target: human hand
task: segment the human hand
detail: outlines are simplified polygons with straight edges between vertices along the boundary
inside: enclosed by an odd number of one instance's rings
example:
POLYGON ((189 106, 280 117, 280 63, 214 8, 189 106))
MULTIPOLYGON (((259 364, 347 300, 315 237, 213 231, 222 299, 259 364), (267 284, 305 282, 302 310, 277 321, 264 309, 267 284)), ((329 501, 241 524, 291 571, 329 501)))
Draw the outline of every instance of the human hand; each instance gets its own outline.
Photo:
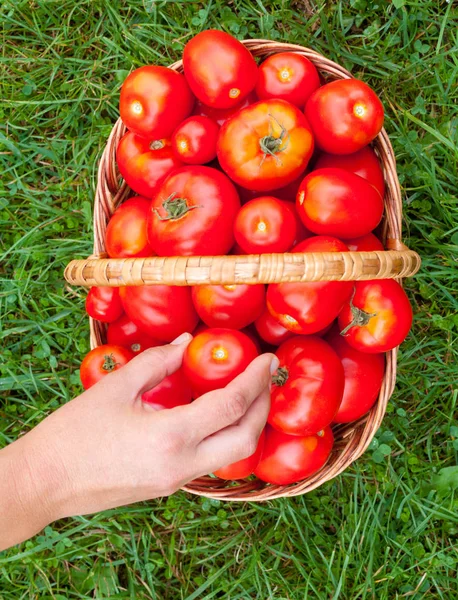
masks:
POLYGON ((248 456, 254 452, 269 411, 271 371, 275 370, 278 362, 272 354, 265 354, 255 359, 244 372, 233 380, 226 388, 205 394, 191 404, 157 412, 141 400, 142 394, 180 367, 185 348, 192 338, 187 335, 173 344, 147 350, 120 369, 107 376, 91 388, 52 414, 33 430, 6 450, 17 448, 24 467, 16 469, 15 484, 23 504, 37 508, 36 527, 40 528, 55 519, 78 514, 85 514, 173 493, 186 482, 248 456))

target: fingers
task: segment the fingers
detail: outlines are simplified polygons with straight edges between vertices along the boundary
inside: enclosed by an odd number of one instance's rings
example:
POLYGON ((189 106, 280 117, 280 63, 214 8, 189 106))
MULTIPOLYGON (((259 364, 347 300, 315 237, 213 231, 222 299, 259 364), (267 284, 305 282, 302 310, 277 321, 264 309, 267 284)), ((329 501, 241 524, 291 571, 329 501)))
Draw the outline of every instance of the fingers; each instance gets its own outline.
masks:
POLYGON ((103 379, 101 383, 114 390, 116 394, 129 399, 139 396, 159 383, 174 372, 181 366, 184 352, 192 337, 190 333, 185 333, 170 344, 147 349, 120 369, 103 379))
POLYGON ((238 422, 247 412, 252 404, 265 389, 270 389, 271 373, 278 367, 278 360, 273 354, 265 354, 256 358, 247 368, 244 372, 239 375, 223 389, 213 391, 202 396, 186 407, 186 426, 192 434, 195 443, 197 444, 212 434, 238 422))
POLYGON ((238 424, 230 426, 223 430, 218 432, 201 442, 196 449, 196 464, 199 470, 196 476, 213 472, 222 467, 251 456, 256 450, 259 438, 266 422, 270 407, 270 388, 265 388, 252 404, 238 424))

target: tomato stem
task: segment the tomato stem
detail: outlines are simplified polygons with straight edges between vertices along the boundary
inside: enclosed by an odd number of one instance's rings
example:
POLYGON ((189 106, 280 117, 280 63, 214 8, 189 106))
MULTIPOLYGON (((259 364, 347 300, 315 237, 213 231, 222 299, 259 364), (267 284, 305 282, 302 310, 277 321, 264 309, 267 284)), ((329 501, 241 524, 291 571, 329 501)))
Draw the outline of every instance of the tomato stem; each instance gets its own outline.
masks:
POLYGON ((356 287, 354 287, 352 295, 350 301, 350 308, 352 317, 352 321, 340 332, 340 335, 346 336, 348 332, 353 326, 360 327, 367 325, 372 317, 376 317, 377 313, 368 313, 361 309, 357 307, 353 304, 353 300, 356 292, 356 287))
POLYGON ((111 355, 104 355, 104 361, 102 365, 102 369, 105 371, 110 372, 114 370, 115 370, 116 366, 120 364, 121 363, 117 363, 115 359, 113 354, 109 354, 111 355))
POLYGON ((287 369, 284 367, 279 367, 276 372, 272 377, 272 383, 278 386, 283 386, 287 381, 289 377, 289 373, 287 369))
POLYGON ((271 114, 267 115, 275 121, 281 130, 280 135, 275 137, 271 121, 269 124, 269 135, 265 136, 258 141, 263 155, 260 165, 261 166, 268 155, 272 156, 277 162, 281 164, 281 162, 277 154, 285 150, 288 146, 290 137, 289 134, 283 125, 271 114), (284 142, 283 149, 281 147, 284 142))
POLYGON ((173 192, 162 204, 162 206, 166 213, 165 217, 161 216, 156 208, 153 209, 155 213, 159 220, 163 221, 172 220, 176 220, 182 217, 190 211, 197 208, 203 208, 203 205, 198 205, 188 206, 186 198, 175 197, 177 193, 173 192))

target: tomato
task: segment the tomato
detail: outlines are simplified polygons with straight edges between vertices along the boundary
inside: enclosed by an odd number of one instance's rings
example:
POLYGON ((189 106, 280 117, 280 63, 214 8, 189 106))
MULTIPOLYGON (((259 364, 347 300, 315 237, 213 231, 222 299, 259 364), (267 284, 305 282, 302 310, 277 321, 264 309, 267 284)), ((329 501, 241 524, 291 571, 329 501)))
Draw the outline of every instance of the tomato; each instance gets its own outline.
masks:
POLYGON ((198 317, 193 307, 190 288, 186 287, 159 285, 144 286, 131 286, 120 288, 120 294, 124 309, 128 316, 142 332, 162 342, 170 342, 184 332, 192 332, 197 325, 198 317))
MULTIPOLYGON (((257 335, 255 328, 251 325, 239 330, 244 334, 253 342, 256 347, 258 354, 261 354, 261 343, 257 335)), ((206 331, 211 328, 204 323, 200 322, 193 332, 194 337, 204 331, 206 331)))
POLYGON ((255 87, 258 75, 257 65, 252 55, 241 42, 225 32, 210 29, 201 32, 190 40, 186 45, 183 52, 183 65, 185 76, 196 97, 208 106, 223 109, 232 107, 240 103, 255 87))
POLYGON ((240 110, 256 102, 258 99, 255 93, 253 91, 240 102, 234 106, 224 109, 220 109, 208 106, 198 100, 195 105, 193 113, 194 114, 208 117, 213 120, 216 124, 220 126, 233 115, 240 110))
POLYGON ((175 156, 169 139, 149 141, 128 131, 121 139, 118 145, 116 156, 117 165, 122 176, 130 188, 136 193, 149 198, 153 196, 158 186, 169 173, 176 168, 183 166, 183 162, 175 156))
POLYGON ((109 256, 114 258, 119 257, 129 258, 150 256, 154 255, 153 251, 148 242, 147 233, 147 220, 151 202, 145 198, 138 196, 127 200, 117 208, 107 225, 106 234, 106 249, 109 256))
POLYGON ((123 366, 133 358, 134 354, 129 350, 120 346, 106 344, 93 349, 84 358, 80 367, 80 379, 85 391, 111 372, 117 370, 123 366))
MULTIPOLYGON (((298 334, 312 334, 317 333, 330 324, 336 318, 351 294, 353 286, 352 282, 324 281, 308 282, 269 284, 266 299, 268 309, 272 316, 287 329, 298 334)), ((343 242, 329 236, 314 236, 302 242, 293 248, 292 252, 344 252, 348 250, 343 242)))
POLYGON ((259 75, 256 87, 256 92, 260 100, 274 98, 285 100, 303 109, 307 100, 314 91, 320 87, 320 81, 318 73, 312 62, 302 55, 292 52, 284 52, 269 56, 259 67, 259 75))
POLYGON ((376 353, 389 351, 402 343, 406 337, 411 327, 413 318, 412 309, 408 297, 399 283, 392 279, 360 281, 354 282, 354 294, 342 309, 338 321, 341 333, 352 347, 363 352, 376 353))
POLYGON ((285 328, 270 314, 268 310, 265 310, 256 320, 254 323, 257 332, 261 338, 263 340, 267 343, 275 346, 279 345, 294 335, 292 332, 285 328))
POLYGON ((300 481, 314 474, 324 466, 330 455, 334 441, 333 433, 330 427, 325 428, 322 432, 307 436, 292 436, 276 430, 272 427, 266 426, 264 446, 260 461, 254 472, 257 477, 263 481, 272 484, 285 485, 300 481))
POLYGON ((338 328, 334 327, 326 338, 339 357, 343 365, 345 382, 342 402, 332 422, 339 423, 345 423, 357 420, 369 411, 377 399, 383 381, 385 369, 385 359, 383 354, 370 354, 356 350, 350 346, 340 334, 338 328))
POLYGON ((122 346, 131 350, 134 354, 138 354, 149 348, 158 346, 163 343, 151 337, 140 329, 128 316, 124 314, 117 320, 109 324, 107 330, 107 340, 108 344, 122 346))
POLYGON ((381 241, 372 233, 369 233, 365 235, 357 238, 348 239, 344 240, 346 245, 350 251, 383 251, 384 247, 381 241))
POLYGON ((306 228, 317 234, 348 238, 360 237, 372 231, 380 222, 383 212, 383 201, 378 191, 363 178, 342 169, 334 168, 325 168, 314 171, 306 176, 300 186, 297 197, 296 206, 299 215, 306 228))
POLYGON ((345 79, 328 83, 316 90, 309 98, 305 107, 305 113, 311 125, 317 146, 327 152, 334 154, 350 154, 356 152, 371 142, 378 134, 382 128, 384 119, 384 110, 381 101, 372 89, 362 81, 355 79, 345 79))
POLYGON ((225 328, 210 328, 196 335, 186 348, 183 360, 183 367, 186 376, 191 385, 194 397, 199 396, 213 390, 225 387, 238 375, 243 372, 246 368, 258 354, 255 344, 247 335, 239 331, 225 328))
POLYGON ((339 155, 323 153, 319 156, 315 165, 315 169, 328 168, 338 168, 346 170, 362 177, 375 187, 383 199, 384 198, 385 188, 384 175, 378 158, 373 149, 369 146, 365 146, 360 150, 351 154, 339 155))
POLYGON ((265 191, 283 187, 295 180, 305 169, 313 152, 314 143, 310 127, 304 115, 294 105, 282 100, 267 100, 256 103, 241 110, 221 126, 217 146, 217 156, 222 168, 237 184, 251 190, 265 191))
POLYGON ((195 308, 200 318, 210 327, 225 327, 235 329, 242 329, 255 320, 265 308, 265 285, 248 285, 242 284, 240 285, 200 285, 192 288, 192 297, 195 308))
POLYGON ((145 392, 142 396, 142 401, 148 404, 156 410, 168 409, 183 405, 189 404, 192 400, 191 389, 182 369, 182 367, 172 374, 166 377, 158 384, 153 388, 145 392))
POLYGON ((176 170, 163 182, 152 202, 148 224, 148 237, 153 250, 160 256, 219 255, 227 254, 234 242, 233 226, 240 204, 239 197, 234 186, 226 176, 218 170, 204 166, 187 166, 176 170))
POLYGON ((203 116, 191 116, 180 124, 173 134, 172 139, 172 144, 174 152, 178 159, 188 164, 204 164, 209 162, 216 158, 216 144, 219 131, 219 127, 214 121, 207 117, 203 116))
POLYGON ((166 67, 148 65, 136 69, 127 77, 122 86, 120 96, 120 115, 123 122, 130 131, 149 140, 157 140, 170 137, 175 128, 191 113, 194 103, 194 99, 184 75, 166 67))
POLYGON ((344 387, 344 372, 340 359, 328 343, 314 336, 289 339, 278 348, 276 354, 280 361, 279 367, 272 379, 271 402, 268 423, 277 429, 291 435, 310 435, 320 431, 331 423, 341 403, 344 387))
POLYGON ((229 480, 236 480, 243 479, 251 475, 258 464, 263 450, 264 444, 265 434, 263 430, 260 436, 256 450, 253 454, 246 458, 219 469, 214 472, 214 475, 222 479, 229 480))
MULTIPOLYGON (((299 177, 290 183, 283 187, 279 188, 274 191, 276 198, 290 202, 294 203, 296 198, 297 192, 302 181, 306 173, 301 173, 299 177)), ((236 186, 242 203, 245 203, 255 198, 259 197, 259 191, 247 189, 240 186, 236 186)))
POLYGON ((270 253, 280 253, 288 251, 296 240, 298 232, 297 222, 289 204, 271 196, 263 196, 247 202, 240 210, 237 215, 234 226, 235 241, 247 254, 270 253))
POLYGON ((110 323, 117 320, 123 313, 123 309, 118 288, 102 286, 97 287, 91 287, 86 298, 85 306, 87 314, 94 319, 106 323, 110 323))

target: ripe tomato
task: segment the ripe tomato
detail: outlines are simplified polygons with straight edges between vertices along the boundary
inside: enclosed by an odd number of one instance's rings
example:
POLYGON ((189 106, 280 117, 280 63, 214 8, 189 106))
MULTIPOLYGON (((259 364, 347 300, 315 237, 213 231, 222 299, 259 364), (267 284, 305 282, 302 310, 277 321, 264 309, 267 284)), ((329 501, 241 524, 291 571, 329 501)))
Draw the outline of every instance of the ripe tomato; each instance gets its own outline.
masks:
POLYGON ((117 165, 122 176, 131 189, 138 194, 149 198, 153 196, 158 186, 172 170, 183 165, 182 161, 177 158, 173 152, 170 140, 166 139, 149 141, 128 131, 119 142, 116 155, 117 165))
POLYGON ((241 110, 225 123, 221 128, 217 144, 217 154, 221 167, 237 184, 251 190, 265 191, 283 187, 295 180, 305 169, 313 152, 314 143, 310 127, 304 115, 293 105, 283 100, 267 100, 256 103, 241 110))
POLYGON ((286 341, 280 346, 276 353, 280 361, 279 367, 272 379, 271 402, 268 423, 277 429, 291 435, 310 435, 320 431, 331 423, 341 403, 344 387, 344 372, 340 359, 328 343, 317 337, 296 337, 286 341))
POLYGON ((389 351, 402 343, 406 337, 411 327, 413 317, 411 305, 405 292, 398 282, 391 279, 360 281, 354 282, 354 295, 345 305, 340 313, 338 321, 341 333, 352 347, 363 352, 376 353, 389 351))
POLYGON ((189 404, 192 400, 191 389, 181 367, 171 375, 166 377, 157 385, 153 388, 145 392, 142 396, 142 401, 148 404, 156 410, 168 409, 183 405, 189 404))
POLYGON ((127 77, 122 86, 120 96, 120 115, 123 122, 130 131, 149 140, 157 140, 170 137, 175 128, 191 113, 194 103, 194 98, 183 75, 167 67, 147 65, 136 69, 127 77))
POLYGON ((155 339, 164 342, 170 342, 184 332, 192 332, 197 324, 198 318, 192 303, 190 288, 186 287, 160 285, 144 286, 131 286, 120 288, 120 294, 124 309, 129 317, 141 331, 155 339))
POLYGON ((221 328, 210 328, 196 335, 185 350, 183 361, 184 372, 191 386, 195 398, 210 391, 224 387, 229 383, 247 367, 258 354, 255 344, 246 334, 236 330, 221 328))
MULTIPOLYGON (((352 282, 322 281, 324 282, 308 282, 269 284, 266 299, 268 309, 272 316, 287 329, 298 334, 310 334, 317 333, 327 326, 336 318, 351 294, 353 286, 352 282)), ((292 252, 324 252, 349 251, 344 243, 328 236, 314 236, 302 242, 293 248, 292 252)))
POLYGON ((346 239, 345 242, 346 245, 350 251, 373 251, 378 250, 383 251, 384 247, 381 241, 372 233, 369 233, 365 235, 357 238, 350 239, 346 239))
POLYGON ((94 319, 106 323, 110 323, 117 320, 123 313, 123 309, 118 288, 102 286, 98 287, 91 287, 86 298, 85 306, 87 314, 94 319))
POLYGON ((149 348, 158 346, 163 343, 151 337, 140 329, 128 316, 124 314, 117 320, 109 324, 107 330, 107 340, 108 344, 122 346, 131 350, 134 354, 138 354, 149 348))
POLYGON ((353 154, 339 155, 323 153, 319 156, 315 165, 315 169, 328 168, 338 168, 346 170, 360 176, 366 180, 377 189, 383 200, 385 191, 385 185, 383 172, 378 157, 370 146, 366 146, 353 154))
POLYGON ((383 201, 378 191, 363 178, 342 169, 332 168, 326 168, 314 171, 305 177, 299 188, 296 203, 296 207, 299 215, 307 229, 319 235, 329 235, 344 239, 362 236, 372 231, 380 222, 383 212, 383 201))
POLYGON ((234 106, 224 109, 220 109, 208 106, 198 100, 196 102, 194 109, 193 114, 207 117, 211 119, 219 126, 220 126, 239 110, 256 102, 258 99, 255 93, 252 92, 240 102, 234 106))
POLYGON ((383 380, 385 368, 385 359, 383 354, 370 354, 356 350, 350 346, 340 334, 338 328, 334 327, 326 337, 327 340, 339 357, 343 365, 345 381, 342 402, 332 422, 339 423, 345 423, 357 420, 369 411, 377 399, 383 380))
POLYGON ((276 346, 279 345, 294 335, 293 333, 285 328, 272 316, 268 310, 265 310, 256 320, 254 324, 257 331, 262 340, 269 344, 276 346))
POLYGON ((148 237, 153 250, 160 256, 219 255, 227 254, 234 242, 233 226, 240 203, 235 187, 226 175, 215 169, 204 166, 187 166, 176 170, 166 178, 153 199, 148 222, 148 237))
POLYGON ((265 434, 263 430, 260 436, 256 450, 253 454, 246 458, 219 469, 214 472, 214 475, 225 480, 236 480, 243 479, 251 475, 258 464, 263 450, 264 444, 265 434))
POLYGON ((80 379, 85 391, 111 372, 117 370, 123 366, 133 358, 134 354, 129 350, 120 346, 106 344, 98 347, 90 351, 84 358, 80 367, 80 379))
POLYGON ((240 103, 255 87, 258 75, 257 65, 253 57, 243 44, 227 33, 216 30, 207 30, 201 32, 189 41, 186 45, 183 52, 183 64, 185 76, 196 97, 208 106, 222 109, 234 106, 240 103))
POLYGON ((285 52, 269 56, 259 67, 259 75, 256 87, 256 92, 260 100, 275 98, 285 100, 303 109, 307 100, 314 91, 320 87, 320 81, 318 73, 312 62, 302 55, 292 52, 285 52))
POLYGON ((382 128, 384 119, 384 110, 381 101, 372 89, 362 81, 355 79, 347 79, 334 81, 326 84, 315 91, 309 98, 305 107, 305 113, 311 125, 317 146, 327 152, 334 154, 348 154, 356 152, 368 144, 375 138, 382 128))
POLYGON ((198 115, 189 117, 179 125, 173 134, 172 139, 172 144, 174 152, 178 159, 187 164, 205 164, 216 158, 216 144, 219 131, 218 125, 208 117, 198 115))
POLYGON ((192 297, 195 308, 200 318, 210 327, 225 327, 233 329, 242 329, 255 320, 261 313, 265 306, 265 285, 248 285, 242 284, 240 285, 200 285, 192 288, 192 297))
POLYGON ((272 484, 285 485, 300 481, 312 475, 321 469, 327 461, 333 447, 334 439, 331 428, 327 427, 321 432, 308 436, 292 436, 276 430, 267 425, 263 452, 259 463, 254 472, 257 477, 263 481, 272 484))
POLYGON ((263 196, 247 202, 239 211, 235 220, 234 229, 235 240, 245 253, 249 254, 268 253, 280 253, 288 251, 296 240, 298 232, 297 221, 288 203, 271 196, 263 196))
POLYGON ((127 258, 153 256, 154 254, 152 249, 148 242, 147 233, 147 220, 151 202, 145 198, 139 196, 128 199, 116 209, 107 226, 106 233, 106 249, 109 256, 114 258, 119 257, 123 257, 127 258))

